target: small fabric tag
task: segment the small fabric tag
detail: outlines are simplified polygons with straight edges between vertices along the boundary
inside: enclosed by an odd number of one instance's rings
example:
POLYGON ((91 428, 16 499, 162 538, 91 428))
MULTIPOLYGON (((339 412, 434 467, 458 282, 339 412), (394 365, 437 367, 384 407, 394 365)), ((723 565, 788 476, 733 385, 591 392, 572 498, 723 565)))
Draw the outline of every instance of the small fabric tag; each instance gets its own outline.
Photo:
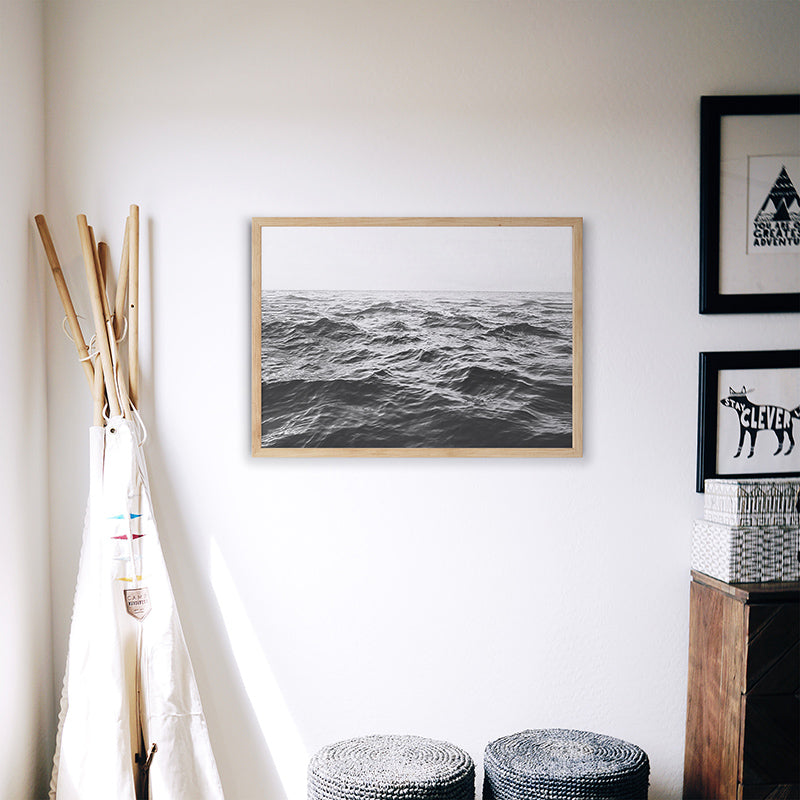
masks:
POLYGON ((151 607, 149 592, 145 586, 140 588, 124 590, 126 609, 129 614, 137 619, 142 620, 149 614, 151 607))

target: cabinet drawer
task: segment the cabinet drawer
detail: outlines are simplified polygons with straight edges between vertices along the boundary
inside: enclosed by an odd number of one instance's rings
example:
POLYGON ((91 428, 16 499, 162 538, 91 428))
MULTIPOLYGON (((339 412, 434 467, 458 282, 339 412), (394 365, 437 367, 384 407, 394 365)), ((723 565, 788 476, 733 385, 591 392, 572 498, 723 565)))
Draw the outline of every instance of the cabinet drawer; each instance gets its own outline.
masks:
POLYGON ((791 603, 787 604, 755 604, 747 606, 747 652, 745 692, 755 694, 795 694, 800 688, 800 605, 791 603))
POLYGON ((743 785, 800 784, 800 698, 790 695, 757 695, 743 697, 744 730, 743 759, 740 781, 743 785))

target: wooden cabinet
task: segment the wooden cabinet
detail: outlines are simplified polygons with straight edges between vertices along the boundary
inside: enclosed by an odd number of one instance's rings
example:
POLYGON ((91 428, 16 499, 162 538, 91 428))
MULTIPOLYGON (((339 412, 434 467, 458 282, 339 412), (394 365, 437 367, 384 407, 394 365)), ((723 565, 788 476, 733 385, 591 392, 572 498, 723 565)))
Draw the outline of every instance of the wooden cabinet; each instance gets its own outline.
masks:
POLYGON ((684 800, 800 800, 800 583, 728 584, 697 572, 691 572, 689 668, 684 777, 684 800))

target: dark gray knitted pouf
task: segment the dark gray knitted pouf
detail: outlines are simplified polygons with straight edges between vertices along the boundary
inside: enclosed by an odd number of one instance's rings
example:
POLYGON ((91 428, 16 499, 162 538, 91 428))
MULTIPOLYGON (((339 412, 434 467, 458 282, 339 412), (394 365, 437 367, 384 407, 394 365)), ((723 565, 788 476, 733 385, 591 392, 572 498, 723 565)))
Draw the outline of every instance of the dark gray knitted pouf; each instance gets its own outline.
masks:
POLYGON ((558 729, 524 731, 501 738, 487 745, 484 755, 484 800, 646 800, 649 780, 649 761, 647 755, 637 746, 618 739, 590 732, 558 729))
POLYGON ((408 799, 441 800, 474 800, 474 763, 466 752, 449 743, 415 736, 376 735, 342 741, 323 748, 311 759, 308 770, 308 800, 401 800, 408 799))

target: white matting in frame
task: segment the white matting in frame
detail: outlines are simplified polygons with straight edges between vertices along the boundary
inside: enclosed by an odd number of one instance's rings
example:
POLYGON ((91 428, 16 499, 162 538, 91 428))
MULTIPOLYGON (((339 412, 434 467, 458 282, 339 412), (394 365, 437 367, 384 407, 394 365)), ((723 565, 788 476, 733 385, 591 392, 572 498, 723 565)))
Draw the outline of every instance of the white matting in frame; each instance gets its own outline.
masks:
POLYGON ((718 423, 717 473, 720 477, 745 474, 767 474, 779 472, 800 472, 800 441, 800 429, 793 414, 800 404, 800 368, 778 368, 774 369, 721 369, 718 374, 718 401, 720 405, 718 423), (794 428, 799 431, 794 436, 794 428))
POLYGON ((800 244, 796 241, 800 233, 800 216, 796 203, 788 220, 759 220, 760 212, 774 216, 774 207, 769 198, 775 189, 800 186, 800 117, 796 115, 726 115, 721 118, 719 295, 790 293, 800 292, 800 244))

